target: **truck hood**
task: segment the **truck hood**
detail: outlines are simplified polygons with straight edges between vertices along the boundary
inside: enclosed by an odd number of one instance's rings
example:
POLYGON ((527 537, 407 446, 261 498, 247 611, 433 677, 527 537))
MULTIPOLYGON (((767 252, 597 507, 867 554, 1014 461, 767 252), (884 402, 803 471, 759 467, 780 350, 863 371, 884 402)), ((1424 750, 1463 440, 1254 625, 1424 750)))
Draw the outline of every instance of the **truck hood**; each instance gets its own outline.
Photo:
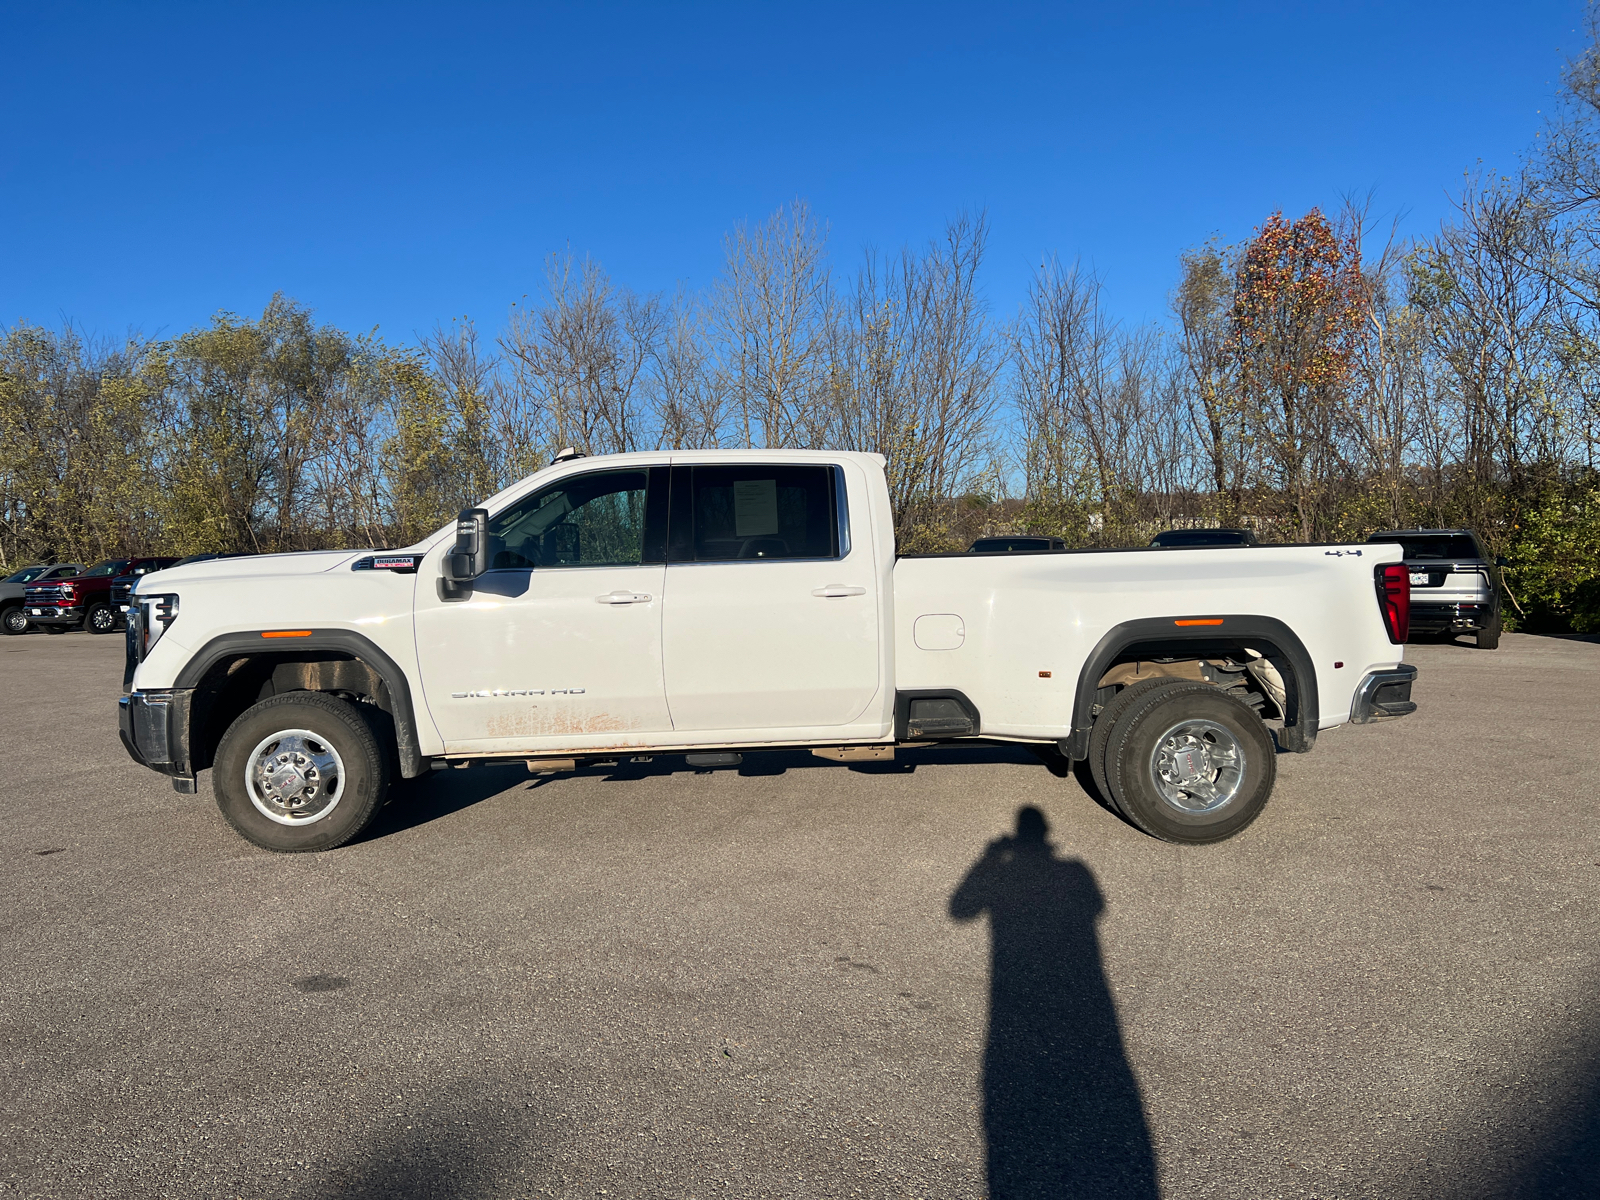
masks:
POLYGON ((215 559, 150 573, 140 578, 136 591, 146 594, 199 581, 277 578, 321 574, 345 565, 373 552, 369 550, 340 550, 275 554, 229 559, 215 559))

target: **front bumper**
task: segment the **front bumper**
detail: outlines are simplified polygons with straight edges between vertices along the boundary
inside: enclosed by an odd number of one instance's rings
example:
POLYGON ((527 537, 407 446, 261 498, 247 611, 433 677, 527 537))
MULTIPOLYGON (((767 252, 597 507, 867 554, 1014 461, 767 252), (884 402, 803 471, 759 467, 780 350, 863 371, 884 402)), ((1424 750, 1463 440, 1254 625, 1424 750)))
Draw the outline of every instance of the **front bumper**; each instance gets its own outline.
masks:
POLYGON ((1495 617, 1495 606, 1488 602, 1436 603, 1417 602, 1414 592, 1410 610, 1410 627, 1413 631, 1429 633, 1480 630, 1492 627, 1495 617))
POLYGON ((83 622, 86 610, 82 607, 24 605, 24 611, 30 623, 38 625, 77 625, 83 622))
POLYGON ((196 789, 189 744, 190 708, 193 695, 192 689, 172 689, 168 690, 135 691, 119 699, 119 734, 125 747, 135 762, 173 778, 176 791, 191 793, 196 789))
POLYGON ((1407 715, 1415 711, 1418 705, 1410 698, 1412 685, 1418 674, 1418 668, 1409 664, 1401 664, 1396 667, 1370 672, 1360 683, 1353 699, 1350 721, 1355 724, 1365 724, 1407 715))

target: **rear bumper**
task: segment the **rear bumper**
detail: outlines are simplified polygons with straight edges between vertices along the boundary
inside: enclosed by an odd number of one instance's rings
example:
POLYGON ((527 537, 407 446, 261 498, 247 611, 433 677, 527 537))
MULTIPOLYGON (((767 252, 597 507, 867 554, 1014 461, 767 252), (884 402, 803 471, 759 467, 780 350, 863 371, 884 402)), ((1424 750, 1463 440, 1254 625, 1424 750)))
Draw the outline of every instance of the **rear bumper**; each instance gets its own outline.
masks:
POLYGON ((1417 706, 1411 699, 1411 687, 1418 674, 1417 668, 1409 664, 1401 664, 1396 667, 1369 673, 1360 683, 1353 698, 1350 721, 1355 724, 1364 724, 1408 715, 1416 710, 1417 706))
POLYGON ((190 708, 193 692, 190 688, 129 693, 119 698, 119 733, 123 744, 134 761, 160 773, 174 777, 179 791, 192 791, 194 775, 189 744, 190 708))
POLYGON ((1436 632, 1477 630, 1491 628, 1496 618, 1496 606, 1491 602, 1432 603, 1418 602, 1414 592, 1410 610, 1410 626, 1413 631, 1436 632))

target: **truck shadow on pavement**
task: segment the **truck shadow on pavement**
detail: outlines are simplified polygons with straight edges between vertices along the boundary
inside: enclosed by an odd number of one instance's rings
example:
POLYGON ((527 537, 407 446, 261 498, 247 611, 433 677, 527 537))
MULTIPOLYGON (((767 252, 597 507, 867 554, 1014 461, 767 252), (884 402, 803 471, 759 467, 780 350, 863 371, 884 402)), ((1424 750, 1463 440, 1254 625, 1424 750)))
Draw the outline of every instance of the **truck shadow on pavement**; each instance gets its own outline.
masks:
POLYGON ((1029 1197, 1157 1198, 1156 1163, 1140 1091, 1124 1050, 1115 1004, 1103 968, 1095 925, 1105 905, 1092 871, 1080 860, 1057 858, 1043 813, 1030 805, 1019 810, 1015 835, 991 841, 949 899, 949 916, 962 923, 988 915, 991 931, 989 1030, 982 1072, 989 1195, 995 1200, 1029 1197))
MULTIPOLYGON (((399 784, 388 804, 356 842, 379 839, 447 817, 514 789, 534 790, 577 778, 598 779, 608 783, 627 783, 679 773, 711 774, 728 768, 690 768, 681 754, 656 756, 646 763, 620 758, 611 766, 586 766, 574 773, 529 777, 524 767, 516 765, 482 766, 464 770, 446 770, 399 784)), ((843 764, 819 758, 804 750, 748 753, 736 772, 742 778, 780 777, 792 770, 828 770, 877 775, 912 775, 920 766, 1016 764, 1042 766, 1040 758, 1027 750, 1006 746, 931 747, 901 752, 892 762, 843 764)))

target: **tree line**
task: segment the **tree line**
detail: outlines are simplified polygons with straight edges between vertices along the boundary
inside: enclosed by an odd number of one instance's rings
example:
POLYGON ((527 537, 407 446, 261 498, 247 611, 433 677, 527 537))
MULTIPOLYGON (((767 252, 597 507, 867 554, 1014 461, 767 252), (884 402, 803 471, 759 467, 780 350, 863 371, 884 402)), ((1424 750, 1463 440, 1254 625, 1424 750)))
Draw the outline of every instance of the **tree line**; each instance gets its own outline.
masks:
POLYGON ((1471 527, 1509 560, 1510 617, 1529 628, 1600 630, 1600 61, 1593 44, 1566 68, 1557 110, 1516 172, 1470 177, 1435 236, 1405 241, 1357 202, 1292 218, 1273 212, 1239 245, 1205 244, 1178 256, 1169 321, 1130 328, 1105 312, 1101 280, 1080 265, 1046 259, 1015 314, 993 314, 979 287, 989 231, 983 214, 958 215, 930 244, 834 266, 822 225, 800 201, 725 237, 723 270, 705 291, 644 295, 616 284, 595 261, 554 254, 537 301, 518 304, 493 336, 463 317, 406 346, 320 324, 303 304, 276 296, 258 318, 225 314, 176 338, 108 340, 22 323, 0 332, 0 564, 134 552, 264 551, 407 544, 571 446, 590 454, 659 448, 788 447, 860 450, 884 454, 902 550, 960 549, 977 534, 1011 531, 1058 535, 1074 546, 1138 545, 1171 524, 1247 524, 1268 541, 1341 541, 1390 527, 1471 527))

